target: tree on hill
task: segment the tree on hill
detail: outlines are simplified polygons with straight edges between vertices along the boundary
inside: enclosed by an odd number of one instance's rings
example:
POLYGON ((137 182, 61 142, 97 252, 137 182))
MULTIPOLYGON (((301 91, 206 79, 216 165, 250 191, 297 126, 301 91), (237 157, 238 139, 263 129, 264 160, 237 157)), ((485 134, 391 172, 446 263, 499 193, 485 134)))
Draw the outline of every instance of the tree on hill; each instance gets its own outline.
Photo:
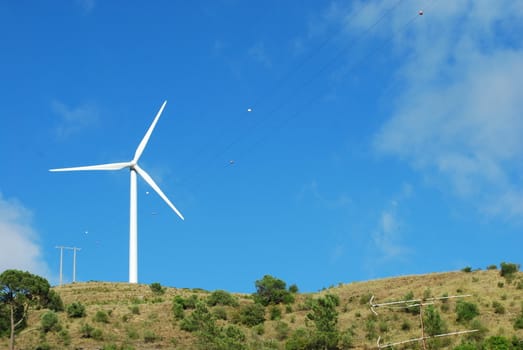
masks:
POLYGON ((49 303, 49 299, 54 299, 56 302, 56 295, 50 296, 50 286, 48 281, 44 278, 30 273, 17 270, 5 270, 0 276, 0 299, 1 305, 8 311, 10 340, 9 344, 10 350, 14 350, 15 337, 15 333, 24 323, 27 317, 29 307, 33 305, 38 305, 44 307, 49 303))
POLYGON ((316 329, 313 333, 311 348, 320 349, 338 349, 339 333, 337 329, 338 315, 336 308, 339 304, 339 300, 338 296, 332 294, 328 294, 323 298, 318 298, 312 306, 312 311, 307 314, 307 318, 311 320, 315 323, 316 329))
MULTIPOLYGON (((289 304, 294 301, 294 297, 292 293, 286 289, 286 283, 282 280, 269 275, 265 275, 262 279, 255 282, 256 290, 258 290, 254 294, 254 300, 259 303, 265 306, 272 304, 278 304, 282 303, 289 304)), ((292 287, 297 290, 296 286, 292 287)))

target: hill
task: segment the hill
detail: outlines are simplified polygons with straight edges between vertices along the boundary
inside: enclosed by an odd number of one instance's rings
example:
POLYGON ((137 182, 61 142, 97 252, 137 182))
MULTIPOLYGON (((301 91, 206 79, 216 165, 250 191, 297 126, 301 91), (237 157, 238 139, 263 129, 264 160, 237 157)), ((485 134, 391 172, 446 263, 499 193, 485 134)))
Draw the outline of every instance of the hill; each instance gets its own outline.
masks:
MULTIPOLYGON (((256 313, 260 310, 249 306, 255 305, 251 294, 213 293, 199 289, 183 289, 164 287, 154 290, 150 285, 96 282, 76 283, 54 288, 67 306, 77 302, 85 306, 85 316, 76 318, 69 317, 67 312, 57 312, 59 326, 43 332, 41 317, 49 310, 32 310, 29 315, 28 327, 17 336, 17 349, 181 349, 212 348, 204 332, 190 331, 192 327, 204 327, 211 337, 223 337, 222 347, 213 345, 216 349, 226 348, 249 349, 272 349, 299 348, 299 342, 317 326, 309 316, 314 308, 314 301, 332 294, 338 301, 335 308, 341 347, 361 349, 377 348, 378 336, 382 345, 420 337, 422 333, 419 310, 415 301, 405 304, 379 305, 407 299, 421 299, 425 335, 430 334, 432 323, 439 324, 445 332, 480 329, 476 332, 439 338, 437 345, 430 339, 427 348, 452 349, 466 339, 479 340, 499 335, 509 339, 523 340, 523 329, 516 329, 515 323, 518 318, 523 322, 523 273, 518 272, 508 278, 500 275, 500 271, 491 269, 483 271, 438 273, 391 278, 338 285, 316 293, 296 293, 292 303, 262 307, 262 323, 257 324, 256 313), (478 315, 469 320, 460 318, 460 312, 473 312, 469 308, 456 312, 457 304, 476 307, 478 315), (223 297, 231 297, 234 302, 223 306, 223 297), (208 302, 210 297, 222 296, 216 304, 208 302), (173 310, 174 299, 179 305, 176 316, 173 310), (372 296, 375 313, 371 310, 369 302, 372 296), (194 307, 198 301, 203 301, 199 309, 194 307), (201 320, 206 317, 212 320, 212 324, 201 320), (449 295, 450 299, 437 299, 449 295), (430 313, 437 318, 428 319, 430 313)), ((402 344, 395 349, 423 349, 423 341, 402 344)), ((0 339, 0 348, 7 348, 7 339, 0 339)))

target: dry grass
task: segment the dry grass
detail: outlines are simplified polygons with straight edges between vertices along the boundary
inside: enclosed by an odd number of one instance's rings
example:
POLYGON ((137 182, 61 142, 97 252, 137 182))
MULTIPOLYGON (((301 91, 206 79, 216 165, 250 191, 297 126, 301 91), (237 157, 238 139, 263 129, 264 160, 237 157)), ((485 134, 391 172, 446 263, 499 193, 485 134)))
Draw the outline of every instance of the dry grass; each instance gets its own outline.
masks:
MULTIPOLYGON (((352 328, 354 347, 360 349, 375 348, 376 337, 368 338, 368 326, 374 324, 376 335, 380 335, 383 343, 399 341, 420 336, 419 316, 409 314, 398 308, 377 308, 378 316, 373 316, 367 300, 373 295, 375 304, 403 299, 411 291, 415 298, 436 297, 447 295, 470 294, 465 300, 476 304, 480 311, 479 320, 488 330, 487 336, 500 334, 505 336, 523 338, 523 330, 513 330, 513 320, 522 312, 523 290, 517 288, 517 283, 523 281, 523 273, 518 273, 512 283, 508 283, 496 270, 468 272, 439 273, 424 275, 408 276, 345 284, 312 294, 299 294, 290 312, 281 305, 282 317, 279 321, 266 320, 261 335, 258 328, 241 327, 247 337, 247 344, 261 343, 273 339, 281 349, 286 340, 276 340, 278 336, 277 328, 278 322, 285 322, 289 327, 289 333, 298 328, 307 326, 306 298, 313 298, 329 293, 338 295, 340 299, 338 327, 341 332, 352 328), (495 313, 492 304, 495 300, 505 307, 505 314, 495 313), (401 329, 406 322, 410 325, 410 329, 401 329)), ((132 285, 125 283, 114 283, 91 282, 72 284, 56 288, 66 305, 76 301, 86 305, 87 316, 79 319, 68 318, 65 312, 59 314, 61 324, 71 338, 69 345, 65 345, 63 338, 56 332, 49 333, 43 338, 39 329, 39 319, 44 310, 34 310, 30 313, 29 327, 17 337, 18 349, 32 349, 44 342, 51 344, 53 349, 99 349, 108 344, 120 346, 128 345, 135 349, 193 349, 195 340, 194 335, 180 330, 178 324, 173 318, 171 309, 173 297, 177 295, 188 297, 194 294, 204 300, 210 292, 198 290, 167 288, 162 296, 155 295, 147 285, 132 285), (86 323, 102 331, 101 339, 82 338, 81 328, 86 323), (109 315, 109 323, 97 323, 93 318, 100 309, 109 315), (145 342, 144 335, 149 332, 158 336, 153 342, 145 342), (134 312, 137 306, 139 313, 134 312)), ((450 331, 464 330, 469 326, 456 323, 455 305, 456 299, 447 301, 448 311, 442 311, 443 302, 435 302, 450 331)), ((252 303, 250 295, 234 294, 242 304, 252 303)), ((225 307, 229 320, 237 310, 232 307, 225 307)), ((0 348, 7 348, 7 339, 0 339, 0 348)), ((453 344, 457 344, 463 338, 451 337, 453 344)), ((265 319, 270 319, 268 310, 265 319)), ((219 321, 222 325, 228 321, 219 321)))

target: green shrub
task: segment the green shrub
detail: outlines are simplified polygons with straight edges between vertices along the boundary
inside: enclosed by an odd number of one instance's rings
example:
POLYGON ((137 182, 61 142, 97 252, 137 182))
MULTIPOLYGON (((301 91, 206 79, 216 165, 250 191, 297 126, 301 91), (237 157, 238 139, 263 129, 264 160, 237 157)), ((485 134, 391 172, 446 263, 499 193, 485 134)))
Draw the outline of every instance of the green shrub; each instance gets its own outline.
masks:
POLYGON ((414 315, 418 315, 420 314, 420 310, 419 301, 415 300, 414 295, 412 291, 410 291, 404 296, 403 300, 406 301, 404 311, 408 313, 410 313, 414 315))
POLYGON ((140 314, 140 310, 138 305, 134 305, 130 307, 129 308, 129 309, 133 315, 138 315, 140 314))
POLYGON ((293 284, 289 286, 289 292, 294 294, 298 293, 299 290, 297 285, 295 284, 293 284))
POLYGON ((91 338, 97 340, 102 340, 103 338, 103 334, 101 330, 93 327, 91 326, 87 323, 84 323, 80 329, 81 337, 84 338, 91 338))
POLYGON ((41 320, 40 320, 42 332, 46 333, 52 331, 58 331, 62 328, 60 326, 58 317, 56 313, 52 311, 48 311, 41 315, 41 320))
POLYGON ((523 310, 522 313, 515 319, 514 324, 514 329, 518 330, 519 329, 523 329, 523 310))
POLYGON ((165 290, 160 283, 156 282, 155 282, 149 285, 151 291, 156 295, 163 295, 165 292, 165 290))
POLYGON ((493 264, 488 266, 487 265, 487 270, 497 270, 497 265, 493 264))
POLYGON ((183 298, 183 297, 178 295, 173 298, 173 304, 180 304, 184 310, 191 309, 195 309, 197 304, 199 300, 197 295, 194 294, 187 298, 183 298))
POLYGON ((289 333, 289 328, 288 324, 282 321, 278 321, 275 326, 276 335, 277 339, 281 341, 286 339, 288 337, 289 333))
POLYGON ((207 304, 210 306, 220 305, 227 306, 238 306, 238 302, 236 298, 228 292, 227 291, 219 290, 215 290, 217 291, 213 291, 208 297, 207 300, 207 304))
POLYGON ((45 297, 43 304, 44 307, 56 312, 64 311, 64 305, 62 300, 58 293, 51 289, 47 295, 45 297))
POLYGON ((61 329, 59 333, 59 336, 62 342, 65 346, 69 346, 71 342, 71 337, 69 333, 66 329, 61 329))
POLYGON ((290 304, 294 302, 294 295, 286 289, 286 283, 282 280, 269 275, 265 275, 262 279, 255 281, 256 291, 253 295, 255 301, 267 307, 270 304, 279 304, 281 303, 290 304))
POLYGON ((371 293, 367 293, 360 296, 359 303, 360 305, 364 305, 370 302, 371 297, 372 299, 372 295, 371 293))
POLYGON ((476 329, 477 331, 478 332, 473 332, 466 335, 465 338, 470 341, 479 342, 481 342, 487 334, 488 330, 478 319, 473 319, 475 320, 472 320, 469 326, 470 329, 476 329))
POLYGON ((492 304, 493 309, 494 307, 494 312, 497 314, 505 314, 505 310, 504 305, 497 301, 494 301, 492 304))
POLYGON ((479 350, 479 349, 476 344, 472 343, 463 343, 453 348, 453 350, 479 350))
POLYGON ((447 331, 447 327, 445 323, 433 305, 429 305, 426 309, 424 313, 424 326, 426 333, 430 336, 446 333, 447 331))
POLYGON ((340 334, 339 345, 340 349, 349 349, 354 348, 353 340, 354 336, 354 332, 353 329, 348 329, 340 334))
POLYGON ((280 308, 278 306, 274 305, 269 308, 270 320, 277 320, 281 319, 281 317, 282 313, 280 308))
POLYGON ((214 323, 214 317, 209 311, 207 307, 204 303, 200 302, 196 306, 195 310, 188 316, 183 318, 180 323, 180 329, 190 332, 198 331, 204 329, 209 325, 214 323))
POLYGON ((180 320, 184 318, 184 312, 183 305, 178 303, 173 303, 172 308, 173 315, 175 319, 180 320))
POLYGON ((499 288, 503 288, 504 287, 504 283, 502 282, 498 282, 497 285, 499 288))
POLYGON ((132 328, 128 328, 127 331, 127 337, 130 339, 135 340, 139 338, 139 334, 136 330, 132 328))
POLYGON ((479 313, 478 308, 476 304, 460 300, 456 304, 456 312, 457 316, 456 321, 462 323, 467 322, 479 315, 479 313))
POLYGON ((45 342, 43 343, 42 343, 37 346, 36 346, 35 350, 51 350, 52 348, 50 344, 46 342, 45 342))
POLYGON ((144 333, 143 338, 145 343, 151 343, 155 342, 161 338, 157 335, 157 334, 150 330, 145 330, 144 333))
POLYGON ((467 266, 463 268, 462 267, 461 271, 466 273, 470 273, 472 270, 473 269, 469 266, 467 266))
POLYGON ((502 262, 500 265, 501 266, 500 275, 504 277, 509 277, 513 275, 515 273, 519 271, 520 265, 518 264, 502 262))
POLYGON ((95 315, 93 319, 95 322, 104 323, 109 323, 109 319, 108 315, 105 311, 99 310, 98 310, 95 315))
POLYGON ((68 317, 73 318, 80 318, 85 316, 85 306, 79 302, 74 302, 67 306, 66 310, 68 317))
POLYGON ((87 323, 86 323, 82 325, 80 329, 81 337, 84 338, 90 338, 91 336, 91 334, 94 329, 95 328, 91 326, 87 323))
POLYGON ((484 341, 483 348, 485 350, 510 350, 512 347, 510 341, 506 338, 502 336, 491 336, 484 341))
POLYGON ((265 308, 260 304, 257 303, 253 304, 249 304, 241 307, 239 312, 240 322, 245 325, 251 327, 260 324, 264 323, 265 319, 265 308))
POLYGON ((298 328, 290 337, 285 344, 285 350, 297 350, 310 349, 310 337, 311 339, 310 332, 306 329, 302 328, 298 328))
POLYGON ((376 339, 378 335, 376 329, 376 322, 374 318, 368 318, 365 323, 364 328, 366 332, 366 339, 370 340, 374 340, 376 339))
POLYGON ((214 316, 216 319, 227 320, 227 312, 225 308, 223 307, 215 307, 212 312, 214 316))

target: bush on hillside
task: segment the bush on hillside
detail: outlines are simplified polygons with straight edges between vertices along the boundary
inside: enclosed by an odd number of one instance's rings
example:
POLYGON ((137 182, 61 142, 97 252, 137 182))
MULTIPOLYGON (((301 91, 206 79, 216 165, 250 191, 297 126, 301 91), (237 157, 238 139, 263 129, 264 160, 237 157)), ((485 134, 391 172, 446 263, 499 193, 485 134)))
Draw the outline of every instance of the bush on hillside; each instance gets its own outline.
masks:
POLYGON ((502 262, 500 265, 501 266, 500 275, 504 277, 509 277, 513 275, 515 273, 519 271, 520 265, 518 264, 502 262))
POLYGON ((420 311, 419 300, 416 300, 412 291, 410 291, 404 296, 403 300, 406 301, 404 311, 408 313, 410 313, 414 315, 419 315, 420 311))
POLYGON ((208 296, 207 301, 207 305, 212 306, 218 305, 229 306, 238 306, 238 302, 236 298, 228 292, 221 290, 217 290, 215 291, 214 291, 208 296))
POLYGON ((479 315, 479 311, 477 305, 473 303, 460 300, 456 304, 456 312, 457 316, 456 321, 461 323, 465 323, 473 319, 474 318, 479 315))
POLYGON ((497 301, 494 301, 492 304, 493 309, 496 314, 505 314, 505 310, 504 305, 497 301))
POLYGON ((42 302, 44 307, 56 312, 64 311, 64 305, 60 295, 53 290, 51 289, 45 298, 46 299, 42 302))
POLYGON ((265 319, 265 308, 260 304, 257 303, 253 304, 249 304, 241 307, 239 314, 240 322, 245 325, 251 327, 260 324, 264 323, 265 319))
POLYGON ((156 282, 152 283, 149 286, 152 292, 156 295, 162 295, 165 293, 165 289, 160 283, 156 282))
POLYGON ((62 328, 60 326, 58 317, 56 313, 52 311, 49 311, 42 314, 40 322, 41 324, 41 328, 42 332, 46 333, 52 331, 58 331, 62 328))
POLYGON ((200 331, 208 327, 208 325, 214 323, 214 317, 209 311, 207 307, 204 303, 198 302, 196 306, 194 311, 188 316, 183 318, 180 323, 180 329, 185 331, 192 332, 200 331))
POLYGON ((67 306, 66 310, 68 317, 73 318, 79 318, 84 317, 86 313, 85 310, 85 306, 79 302, 74 302, 67 306))
POLYGON ((294 295, 286 289, 286 283, 282 280, 269 275, 265 275, 262 279, 255 282, 256 292, 253 296, 255 301, 263 305, 263 306, 267 306, 270 304, 279 304, 281 303, 290 304, 294 302, 294 295))
POLYGON ((428 305, 424 313, 424 324, 425 330, 428 335, 433 336, 440 334, 447 333, 447 326, 434 306, 435 305, 428 305))
POLYGON ((105 311, 99 310, 95 313, 94 320, 95 322, 104 323, 109 323, 109 318, 108 314, 105 311))
POLYGON ((519 329, 523 329, 523 304, 522 302, 521 309, 519 316, 515 319, 514 324, 514 329, 518 330, 519 329))
POLYGON ((173 298, 173 304, 180 304, 184 310, 189 309, 195 309, 197 304, 199 300, 197 295, 194 294, 187 298, 183 298, 182 296, 178 295, 173 298))
POLYGON ((508 350, 512 349, 512 345, 509 339, 508 339, 503 336, 492 336, 488 338, 487 338, 484 343, 483 345, 483 349, 488 350, 508 350))

